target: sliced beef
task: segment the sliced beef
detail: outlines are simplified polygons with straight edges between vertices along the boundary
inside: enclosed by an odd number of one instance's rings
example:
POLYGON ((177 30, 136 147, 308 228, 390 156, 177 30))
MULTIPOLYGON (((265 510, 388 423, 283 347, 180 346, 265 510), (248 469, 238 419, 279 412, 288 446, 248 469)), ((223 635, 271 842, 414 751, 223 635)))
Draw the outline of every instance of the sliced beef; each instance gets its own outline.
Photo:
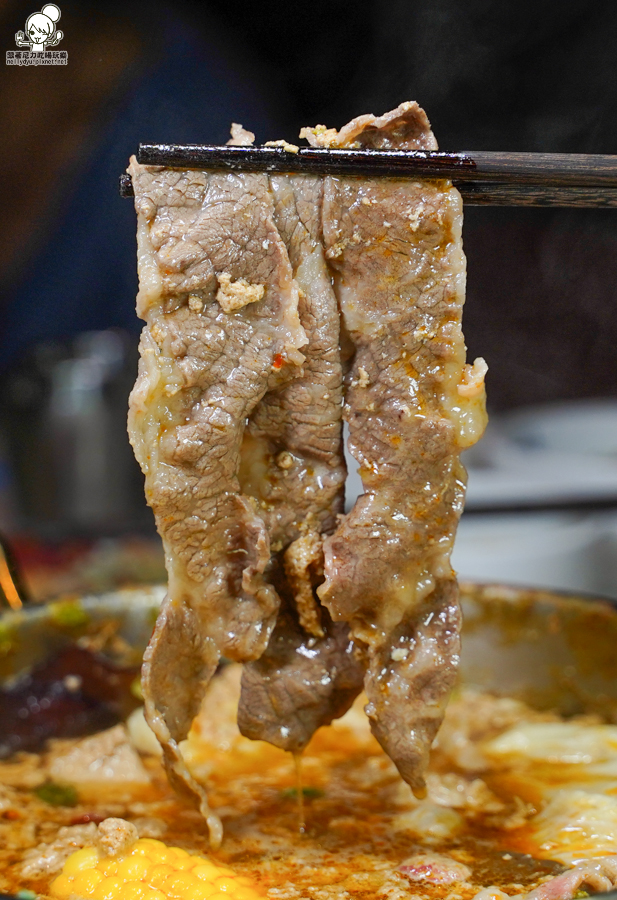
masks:
MULTIPOLYGON (((326 177, 323 217, 324 238, 344 325, 356 351, 347 386, 345 414, 350 430, 350 450, 358 461, 365 491, 325 544, 325 581, 317 593, 335 621, 349 622, 355 640, 368 649, 367 712, 375 735, 411 787, 421 796, 424 788, 423 769, 457 674, 459 617, 455 577, 449 560, 465 490, 465 473, 459 461, 460 450, 477 439, 485 424, 482 378, 469 389, 461 324, 465 279, 465 261, 461 245, 462 200, 450 183, 326 177)), ((434 149, 436 145, 424 112, 409 102, 379 119, 367 115, 347 125, 329 144, 434 149)))
POLYGON ((265 740, 278 747, 296 753, 303 751, 316 730, 342 715, 347 711, 362 688, 365 667, 359 660, 346 623, 332 623, 327 613, 323 611, 324 636, 319 639, 312 637, 300 626, 295 610, 288 607, 282 609, 267 649, 260 659, 244 666, 238 724, 242 733, 248 738, 265 740))
MULTIPOLYGON (((466 267, 461 244, 462 205, 459 193, 447 182, 225 174, 141 167, 133 161, 130 167, 138 210, 139 314, 145 319, 139 376, 131 397, 130 434, 166 551, 170 587, 144 660, 143 680, 147 719, 161 743, 172 783, 199 802, 216 844, 221 838, 220 822, 209 810, 204 789, 191 778, 179 751, 221 655, 245 663, 238 720, 243 733, 299 753, 317 728, 346 711, 364 682, 373 732, 413 789, 421 794, 427 755, 457 673, 460 620, 456 582, 449 560, 466 482, 458 454, 480 436, 485 420, 482 362, 466 367, 461 322, 466 267), (365 491, 347 517, 342 515, 345 468, 342 441, 342 409, 350 427, 350 449, 359 462, 365 491)), ((437 148, 426 115, 412 102, 381 117, 361 116, 339 132, 320 126, 305 133, 313 145, 424 149, 437 148)), ((234 125, 232 143, 249 144, 253 135, 234 125)))
POLYGON ((452 578, 437 581, 435 588, 423 602, 417 602, 389 634, 387 642, 369 651, 369 664, 364 682, 369 702, 366 708, 374 735, 396 765, 404 779, 421 796, 424 792, 423 772, 428 764, 431 745, 443 718, 448 700, 456 682, 460 648, 461 615, 456 580, 452 578))
POLYGON ((250 417, 245 435, 240 476, 244 491, 258 499, 261 514, 268 526, 273 551, 281 550, 302 534, 311 532, 319 535, 333 531, 337 514, 343 511, 346 472, 342 440, 342 375, 339 346, 339 313, 323 251, 320 221, 323 191, 321 178, 299 177, 271 177, 270 184, 274 205, 274 220, 287 249, 299 295, 298 311, 308 340, 302 351, 305 359, 301 370, 294 379, 280 389, 269 391, 250 417))
POLYGON ((403 861, 399 867, 399 871, 412 882, 423 882, 431 884, 448 884, 466 882, 471 878, 472 872, 469 867, 449 856, 432 852, 416 854, 403 861))
POLYGON ((320 608, 314 589, 323 579, 323 537, 333 532, 337 516, 343 512, 346 471, 342 438, 342 394, 343 382, 339 343, 339 312, 323 250, 321 227, 323 180, 308 176, 270 177, 275 207, 275 221, 286 246, 300 294, 299 314, 309 341, 302 351, 305 357, 302 374, 284 388, 267 394, 249 420, 243 450, 243 490, 259 498, 262 514, 268 526, 272 548, 283 553, 279 569, 280 591, 288 596, 288 611, 280 617, 265 654, 258 660, 245 665, 238 716, 238 725, 245 736, 267 740, 286 750, 297 752, 305 747, 316 729, 345 712, 362 687, 362 669, 352 653, 348 627, 343 623, 334 626, 320 608))
POLYGON ((187 774, 177 744, 186 736, 205 689, 221 655, 240 662, 261 656, 274 627, 280 598, 264 574, 270 561, 269 534, 255 499, 241 492, 238 475, 245 423, 267 391, 281 387, 304 360, 298 349, 307 343, 298 315, 298 292, 285 246, 273 222, 274 209, 266 175, 225 175, 142 167, 133 160, 130 166, 138 215, 139 313, 146 321, 140 345, 141 360, 138 379, 130 399, 129 431, 136 455, 146 477, 146 494, 164 542, 169 579, 168 594, 144 660, 143 683, 147 718, 163 747, 170 775, 197 796, 214 832, 214 840, 220 839, 220 830, 207 807, 204 793, 187 774))
POLYGON ((436 140, 431 130, 427 116, 417 103, 408 101, 380 117, 376 117, 372 114, 365 114, 355 118, 338 131, 321 125, 311 128, 302 128, 300 135, 315 147, 361 147, 384 150, 401 149, 430 151, 439 149, 436 140))

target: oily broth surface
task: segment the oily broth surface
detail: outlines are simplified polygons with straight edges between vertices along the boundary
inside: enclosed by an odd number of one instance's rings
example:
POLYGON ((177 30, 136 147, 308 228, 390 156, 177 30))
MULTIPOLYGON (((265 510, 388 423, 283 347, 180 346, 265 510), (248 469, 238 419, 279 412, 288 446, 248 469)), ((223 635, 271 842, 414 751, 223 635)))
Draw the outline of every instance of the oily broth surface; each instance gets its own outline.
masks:
MULTIPOLYGON (((78 740, 54 742, 45 754, 29 754, 0 765, 1 804, 0 809, 0 888, 8 891, 28 887, 44 895, 52 876, 26 879, 21 874, 25 852, 56 837, 59 827, 114 815, 137 822, 152 819, 167 825, 162 841, 208 855, 253 878, 260 890, 274 900, 397 897, 453 898, 470 899, 483 885, 494 884, 516 893, 516 884, 531 888, 542 878, 561 870, 558 864, 524 855, 535 848, 526 822, 531 808, 499 788, 499 777, 493 773, 490 791, 475 775, 458 771, 445 744, 434 751, 429 778, 429 800, 418 803, 369 732, 360 701, 344 719, 317 733, 302 759, 305 829, 301 834, 296 771, 292 757, 267 744, 241 738, 233 717, 239 670, 230 666, 216 682, 185 748, 193 772, 208 780, 213 806, 223 818, 226 839, 218 853, 210 854, 205 823, 196 811, 185 806, 170 789, 158 758, 149 754, 141 757, 152 782, 144 788, 81 792, 78 804, 72 808, 48 806, 32 790, 46 779, 50 762, 80 744, 78 740), (470 881, 454 885, 410 884, 396 869, 407 857, 426 850, 448 854, 471 869, 470 881), (466 804, 450 807, 445 801, 467 791, 466 804)), ((465 720, 465 708, 477 707, 477 698, 458 697, 450 707, 450 729, 456 740, 456 715, 465 720)), ((498 723, 526 715, 521 703, 502 710, 498 723)), ((547 717, 526 709, 531 720, 547 717)), ((478 725, 479 736, 488 733, 478 725)), ((493 700, 485 698, 487 710, 493 700)))

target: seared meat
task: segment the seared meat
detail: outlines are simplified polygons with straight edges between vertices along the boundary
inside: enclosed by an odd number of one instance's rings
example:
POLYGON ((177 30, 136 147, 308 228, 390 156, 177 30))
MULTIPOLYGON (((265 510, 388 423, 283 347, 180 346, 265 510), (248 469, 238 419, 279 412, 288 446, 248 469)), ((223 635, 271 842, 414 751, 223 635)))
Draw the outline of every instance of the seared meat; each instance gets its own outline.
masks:
POLYGON ((287 249, 299 295, 298 311, 308 340, 302 350, 305 360, 296 377, 279 390, 269 391, 250 417, 245 435, 240 478, 244 492, 259 499, 260 513, 268 525, 273 551, 281 550, 301 535, 330 533, 334 528, 337 514, 343 510, 346 471, 342 441, 342 376, 339 347, 339 313, 322 247, 320 218, 323 190, 321 179, 300 176, 295 178, 270 178, 270 186, 274 202, 274 220, 287 249))
POLYGON ((397 627, 388 632, 385 642, 375 643, 369 650, 369 663, 365 679, 365 687, 369 702, 365 709, 370 720, 373 733, 395 764, 403 777, 419 797, 425 795, 424 772, 428 763, 430 747, 441 723, 450 694, 455 685, 459 659, 461 618, 456 580, 452 578, 436 580, 435 589, 422 601, 415 599, 397 627))
POLYGON ((368 113, 355 118, 338 131, 320 126, 302 129, 300 136, 306 139, 314 147, 364 147, 383 150, 402 149, 430 151, 439 149, 425 113, 415 102, 405 102, 395 109, 378 118, 368 113))
POLYGON ((209 175, 203 172, 145 168, 132 161, 130 169, 136 197, 140 283, 137 312, 148 322, 142 334, 139 376, 130 399, 129 429, 136 456, 146 476, 146 493, 164 543, 169 577, 168 595, 144 660, 144 691, 147 719, 163 747, 170 774, 196 792, 216 842, 220 828, 208 810, 204 794, 185 771, 177 745, 186 736, 207 684, 222 654, 239 662, 261 656, 274 626, 280 598, 263 574, 270 560, 268 532, 255 500, 241 493, 238 474, 245 422, 267 391, 281 385, 304 359, 297 349, 307 342, 298 317, 298 292, 286 250, 273 221, 273 206, 266 176, 209 175), (229 286, 236 285, 231 304, 229 286))
MULTIPOLYGON (((571 900, 581 896, 583 892, 589 896, 589 891, 595 893, 613 892, 617 886, 617 855, 581 860, 579 864, 561 874, 549 879, 531 891, 514 895, 521 900, 571 900)), ((510 895, 492 885, 476 893, 472 900, 510 900, 510 895)))
MULTIPOLYGON (((411 182, 393 179, 364 180, 327 177, 323 216, 325 245, 346 330, 356 350, 347 390, 345 413, 350 429, 350 450, 359 462, 365 492, 325 544, 325 582, 317 591, 334 620, 350 623, 355 640, 368 648, 367 711, 375 735, 411 787, 421 796, 424 789, 423 769, 457 674, 459 616, 455 576, 449 562, 457 522, 463 503, 466 475, 458 459, 461 449, 476 440, 485 425, 483 384, 477 386, 476 396, 463 396, 457 386, 467 381, 461 321, 465 280, 465 261, 461 245, 462 203, 459 193, 447 182, 411 182)), ((424 112, 409 102, 378 120, 367 115, 343 128, 336 143, 421 149, 437 148, 424 112)))
MULTIPOLYGON (((461 322, 466 267, 461 244, 462 202, 449 182, 222 174, 143 167, 131 162, 136 201, 140 279, 137 311, 147 322, 142 336, 140 374, 131 398, 130 433, 166 552, 170 588, 143 663, 146 716, 162 746, 173 783, 197 798, 217 843, 221 825, 208 809, 206 795, 187 770, 179 750, 221 656, 245 663, 238 720, 242 733, 299 752, 317 728, 345 712, 365 682, 372 730, 412 788, 422 794, 424 766, 456 675, 460 619, 456 583, 449 560, 466 484, 459 452, 478 438, 485 422, 482 360, 466 367, 461 322), (342 414, 350 424, 350 450, 358 460, 365 490, 348 516, 342 516, 345 469, 342 441, 342 414)), ((427 118, 415 103, 407 103, 382 117, 362 116, 338 132, 319 126, 304 133, 314 145, 436 149, 427 118)), ((234 125, 231 143, 250 144, 253 135, 234 125)))
POLYGON ((241 696, 238 712, 238 724, 243 735, 250 738, 265 740, 283 749, 296 753, 303 751, 316 729, 343 715, 347 711, 362 688, 364 667, 359 660, 346 623, 331 623, 327 611, 323 611, 324 638, 317 639, 308 635, 299 624, 294 610, 282 608, 268 647, 259 660, 244 666, 241 696))
POLYGON ((300 296, 299 313, 308 340, 302 374, 280 391, 267 393, 248 423, 243 450, 242 483, 245 491, 259 498, 262 515, 268 525, 273 550, 285 551, 278 569, 279 591, 288 597, 288 611, 280 617, 267 650, 260 659, 245 666, 238 716, 239 727, 246 736, 267 740, 284 749, 297 752, 305 747, 316 729, 344 713, 362 687, 362 669, 352 653, 348 627, 343 622, 336 627, 321 613, 314 589, 323 579, 322 537, 334 531, 337 515, 343 511, 346 470, 342 442, 342 372, 339 347, 339 313, 323 251, 321 228, 323 181, 312 176, 272 177, 270 182, 275 204, 275 222, 287 248, 300 296))
POLYGON ((462 863, 455 860, 449 856, 430 852, 428 853, 418 853, 403 861, 399 867, 399 871, 412 882, 425 882, 435 884, 449 884, 457 882, 467 882, 471 877, 472 873, 471 869, 462 863))

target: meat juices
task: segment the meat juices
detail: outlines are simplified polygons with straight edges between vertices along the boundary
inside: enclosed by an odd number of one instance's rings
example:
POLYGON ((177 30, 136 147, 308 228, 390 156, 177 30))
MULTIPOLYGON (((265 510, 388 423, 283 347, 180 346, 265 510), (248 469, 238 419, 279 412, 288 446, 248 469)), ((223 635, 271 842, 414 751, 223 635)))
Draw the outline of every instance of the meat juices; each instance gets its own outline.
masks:
MULTIPOLYGON (((220 823, 208 808, 205 792, 188 774, 179 749, 221 656, 246 663, 239 713, 240 729, 290 750, 302 750, 317 727, 344 713, 365 682, 372 730, 414 791, 422 793, 424 766, 456 674, 460 620, 456 582, 448 561, 466 484, 458 453, 479 438, 485 423, 482 363, 467 367, 460 323, 464 293, 465 263, 461 245, 462 201, 448 182, 221 174, 140 166, 130 163, 138 214, 139 314, 145 319, 139 376, 131 397, 130 434, 165 548, 170 588, 144 660, 145 715, 162 744, 170 777, 198 799, 215 843, 221 840, 220 823), (342 445, 343 370, 339 345, 351 342, 354 358, 346 378, 345 413, 350 429, 350 449, 359 462, 365 490, 348 516, 341 516, 345 473, 342 445)), ((320 127, 306 133, 312 143, 429 149, 436 147, 426 116, 413 102, 381 117, 362 116, 338 132, 320 127)))

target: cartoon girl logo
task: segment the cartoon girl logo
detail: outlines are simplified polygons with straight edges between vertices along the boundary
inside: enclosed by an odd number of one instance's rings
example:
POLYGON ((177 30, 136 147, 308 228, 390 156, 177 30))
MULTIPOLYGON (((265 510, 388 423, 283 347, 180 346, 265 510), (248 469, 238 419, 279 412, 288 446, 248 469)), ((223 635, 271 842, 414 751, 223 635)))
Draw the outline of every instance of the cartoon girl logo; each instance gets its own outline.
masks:
POLYGON ((58 6, 54 4, 46 4, 40 12, 31 14, 26 21, 25 32, 19 31, 15 36, 17 46, 28 47, 32 52, 41 53, 47 49, 56 46, 63 37, 63 31, 56 31, 56 24, 62 15, 58 6))

